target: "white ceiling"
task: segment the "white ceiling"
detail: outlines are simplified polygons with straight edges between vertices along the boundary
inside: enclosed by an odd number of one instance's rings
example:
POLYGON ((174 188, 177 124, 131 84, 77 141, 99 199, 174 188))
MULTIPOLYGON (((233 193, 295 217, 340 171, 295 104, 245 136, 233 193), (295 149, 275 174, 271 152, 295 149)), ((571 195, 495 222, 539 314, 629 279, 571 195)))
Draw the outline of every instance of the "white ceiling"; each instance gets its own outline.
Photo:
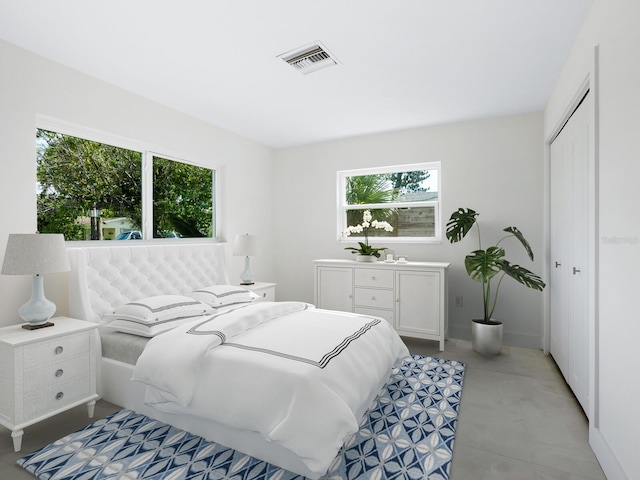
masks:
POLYGON ((591 0, 194 0, 0 0, 0 38, 75 69, 276 149, 371 133, 543 110, 590 4, 591 0), (303 76, 276 56, 318 40, 340 61, 340 65, 303 76))

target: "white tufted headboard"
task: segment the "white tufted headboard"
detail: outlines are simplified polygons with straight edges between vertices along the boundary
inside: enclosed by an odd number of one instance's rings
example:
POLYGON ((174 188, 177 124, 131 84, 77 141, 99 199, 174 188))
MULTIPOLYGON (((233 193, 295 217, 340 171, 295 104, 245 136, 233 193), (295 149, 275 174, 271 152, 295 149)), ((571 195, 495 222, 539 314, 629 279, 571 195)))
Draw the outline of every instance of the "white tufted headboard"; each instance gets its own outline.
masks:
POLYGON ((152 245, 147 244, 131 245, 128 241, 126 245, 75 247, 68 248, 71 267, 69 278, 69 312, 72 317, 101 323, 103 314, 122 304, 148 296, 163 294, 181 294, 189 292, 196 288, 216 284, 228 284, 228 279, 224 265, 224 244, 204 243, 152 245))

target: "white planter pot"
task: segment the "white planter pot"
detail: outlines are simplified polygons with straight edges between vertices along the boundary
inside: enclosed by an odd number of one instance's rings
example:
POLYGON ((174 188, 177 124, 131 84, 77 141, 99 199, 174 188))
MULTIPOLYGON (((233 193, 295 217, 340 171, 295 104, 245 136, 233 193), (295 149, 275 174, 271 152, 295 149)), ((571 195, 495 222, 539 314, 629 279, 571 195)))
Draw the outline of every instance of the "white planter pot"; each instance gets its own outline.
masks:
POLYGON ((483 355, 499 355, 501 352, 503 340, 503 325, 500 321, 493 324, 488 324, 482 323, 482 320, 473 319, 472 322, 472 349, 476 352, 483 355))
POLYGON ((361 255, 357 254, 356 257, 356 261, 361 262, 376 262, 377 260, 377 258, 375 256, 371 255, 361 255))

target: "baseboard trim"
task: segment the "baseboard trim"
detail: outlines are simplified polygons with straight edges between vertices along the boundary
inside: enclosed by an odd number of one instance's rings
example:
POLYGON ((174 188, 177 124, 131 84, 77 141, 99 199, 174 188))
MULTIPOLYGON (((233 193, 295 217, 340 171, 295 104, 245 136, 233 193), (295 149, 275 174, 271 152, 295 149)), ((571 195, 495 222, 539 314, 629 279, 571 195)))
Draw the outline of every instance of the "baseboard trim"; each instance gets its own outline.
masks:
POLYGON ((599 429, 590 426, 589 433, 589 443, 608 480, 629 480, 622 466, 599 429))

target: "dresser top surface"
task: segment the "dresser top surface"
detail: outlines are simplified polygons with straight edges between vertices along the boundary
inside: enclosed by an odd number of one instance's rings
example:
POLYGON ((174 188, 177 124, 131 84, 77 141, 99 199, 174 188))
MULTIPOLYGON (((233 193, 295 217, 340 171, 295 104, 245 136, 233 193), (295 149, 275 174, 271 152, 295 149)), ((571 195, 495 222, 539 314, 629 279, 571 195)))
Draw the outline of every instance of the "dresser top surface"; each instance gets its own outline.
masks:
POLYGON ((313 264, 327 264, 363 268, 391 268, 406 267, 429 268, 448 268, 451 264, 447 262, 416 262, 412 261, 400 263, 396 261, 392 262, 382 261, 382 260, 374 262, 360 262, 348 259, 315 259, 313 264))

